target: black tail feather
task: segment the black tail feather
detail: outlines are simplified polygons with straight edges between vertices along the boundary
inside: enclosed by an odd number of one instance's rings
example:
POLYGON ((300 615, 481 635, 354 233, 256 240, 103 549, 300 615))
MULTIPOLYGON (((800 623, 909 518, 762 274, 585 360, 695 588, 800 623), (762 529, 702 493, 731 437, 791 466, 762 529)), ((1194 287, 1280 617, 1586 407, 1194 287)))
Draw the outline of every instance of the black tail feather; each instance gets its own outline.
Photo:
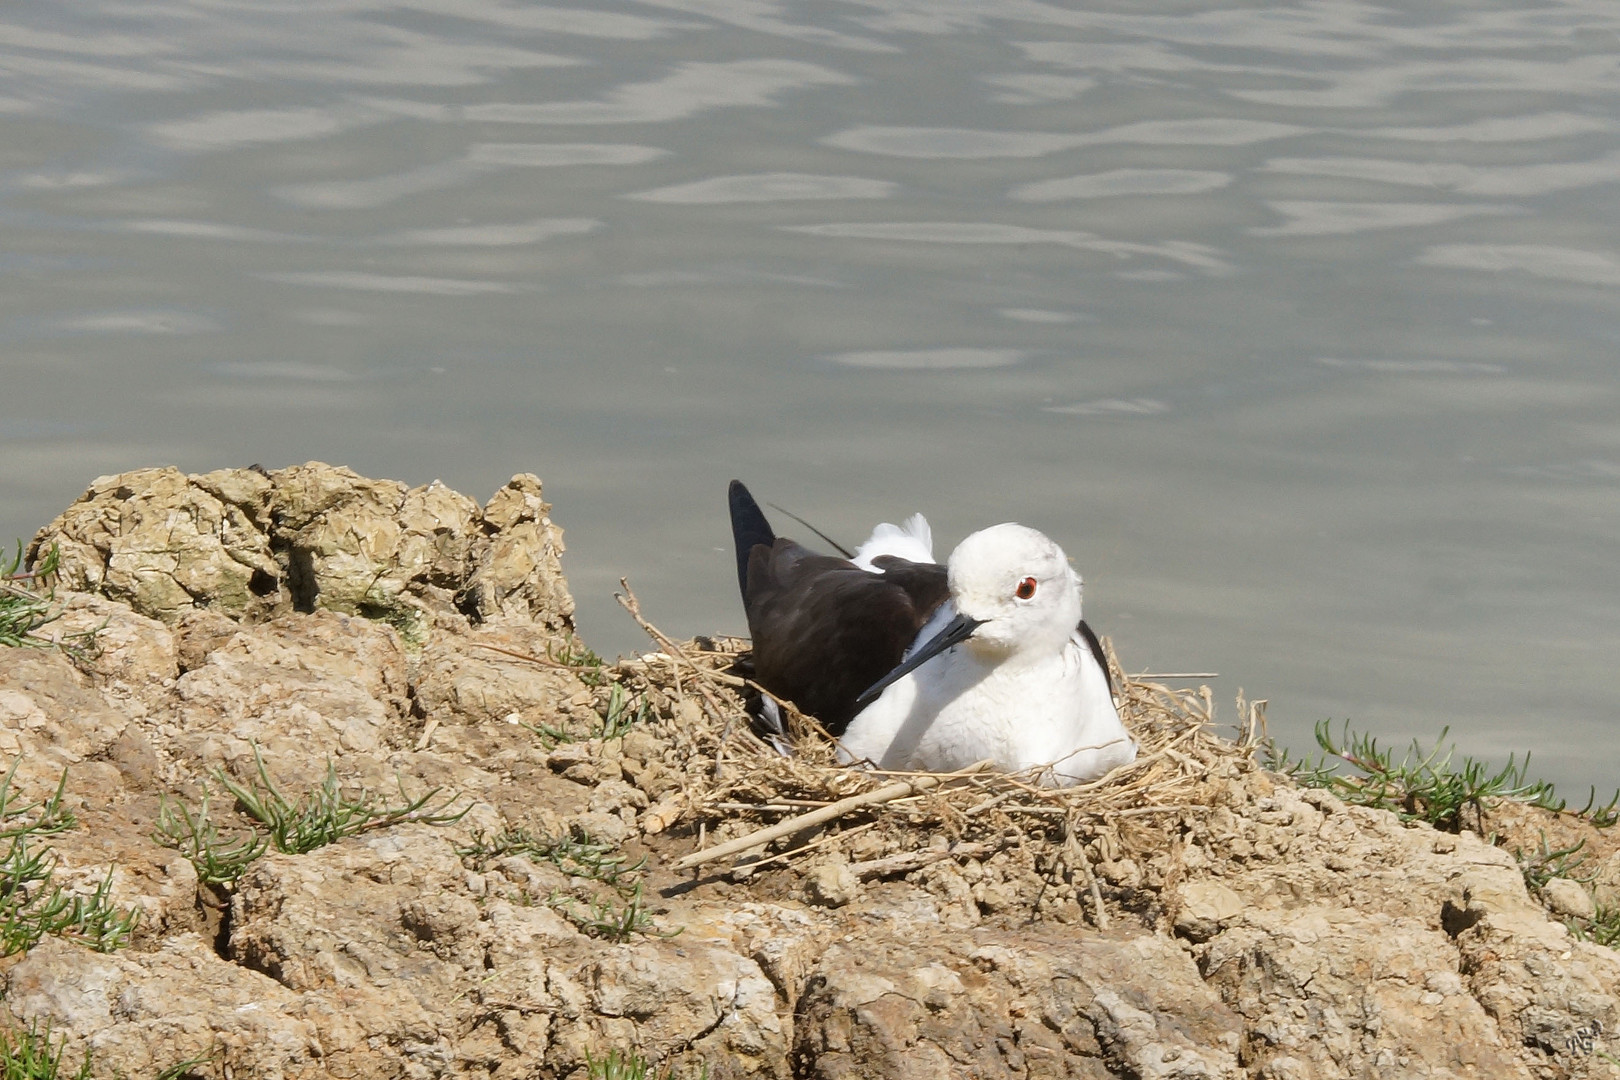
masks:
POLYGON ((729 507, 738 567, 739 588, 745 600, 747 596, 747 572, 751 552, 756 545, 772 545, 776 538, 773 530, 754 499, 741 481, 732 479, 729 488, 729 507))
POLYGON ((775 503, 770 503, 772 508, 786 515, 805 527, 836 550, 846 559, 854 559, 854 553, 832 538, 808 521, 775 503))

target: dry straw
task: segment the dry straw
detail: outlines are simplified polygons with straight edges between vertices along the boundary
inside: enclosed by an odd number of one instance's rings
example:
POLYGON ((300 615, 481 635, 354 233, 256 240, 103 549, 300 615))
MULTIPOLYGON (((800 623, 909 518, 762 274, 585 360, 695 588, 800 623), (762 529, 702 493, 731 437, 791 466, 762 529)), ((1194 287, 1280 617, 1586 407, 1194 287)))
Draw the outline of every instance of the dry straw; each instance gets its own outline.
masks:
POLYGON ((658 646, 656 651, 619 662, 616 678, 672 706, 657 733, 677 745, 677 756, 686 763, 681 817, 699 843, 674 866, 684 870, 741 857, 733 872, 824 856, 837 837, 864 833, 863 849, 883 848, 881 857, 851 864, 860 877, 907 871, 954 854, 974 857, 1018 847, 1033 864, 1064 868, 1096 905, 1099 925, 1107 922, 1086 849, 1110 859, 1148 847, 1164 850, 1184 820, 1208 811, 1229 779, 1253 767, 1253 747, 1264 735, 1264 702, 1238 704, 1243 726, 1237 742, 1215 735, 1210 688, 1180 689, 1122 672, 1111 647, 1106 648, 1124 722, 1140 747, 1136 761, 1096 780, 1067 788, 1042 787, 1036 774, 999 775, 980 766, 952 774, 899 773, 837 765, 835 744, 814 721, 779 701, 796 753, 787 757, 751 733, 744 695, 766 693, 748 678, 746 640, 712 637, 677 643, 647 621, 626 582, 620 601, 658 646))

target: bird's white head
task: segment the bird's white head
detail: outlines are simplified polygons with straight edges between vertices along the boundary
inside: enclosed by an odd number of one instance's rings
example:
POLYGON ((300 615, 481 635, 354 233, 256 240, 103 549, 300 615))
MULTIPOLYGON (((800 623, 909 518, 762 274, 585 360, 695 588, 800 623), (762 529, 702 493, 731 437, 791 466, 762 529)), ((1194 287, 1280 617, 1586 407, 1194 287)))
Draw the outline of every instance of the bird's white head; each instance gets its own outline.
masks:
POLYGON ((1045 651, 1060 647, 1081 620, 1081 580, 1058 545, 1041 532, 1012 522, 976 531, 961 542, 948 560, 949 586, 957 611, 981 623, 966 640, 970 648, 986 653, 1006 655, 1030 649, 1045 651))

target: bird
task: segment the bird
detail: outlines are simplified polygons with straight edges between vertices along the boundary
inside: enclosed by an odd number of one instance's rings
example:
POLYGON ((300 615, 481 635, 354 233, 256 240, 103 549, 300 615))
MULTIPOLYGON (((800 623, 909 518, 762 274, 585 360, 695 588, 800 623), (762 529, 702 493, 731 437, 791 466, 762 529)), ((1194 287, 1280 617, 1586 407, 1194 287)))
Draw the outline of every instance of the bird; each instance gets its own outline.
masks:
POLYGON ((899 525, 881 523, 857 550, 842 557, 819 554, 775 533, 744 484, 733 480, 729 496, 739 582, 753 643, 756 682, 820 720, 839 743, 839 760, 891 770, 954 771, 987 760, 1004 772, 1034 771, 1043 785, 1072 786, 1135 760, 1136 749, 1119 716, 1101 644, 1081 616, 1081 580, 1058 545, 1038 530, 1010 522, 971 533, 942 566, 933 560, 931 530, 920 514, 899 525))

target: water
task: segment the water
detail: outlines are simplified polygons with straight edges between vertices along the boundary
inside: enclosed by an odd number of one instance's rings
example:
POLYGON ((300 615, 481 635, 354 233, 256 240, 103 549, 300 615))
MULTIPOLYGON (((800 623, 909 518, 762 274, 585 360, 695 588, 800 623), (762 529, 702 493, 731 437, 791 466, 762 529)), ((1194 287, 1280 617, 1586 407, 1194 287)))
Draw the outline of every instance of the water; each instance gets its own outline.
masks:
POLYGON ((610 595, 624 573, 654 620, 673 632, 741 631, 722 496, 730 476, 852 542, 877 520, 923 509, 944 549, 980 525, 1017 518, 1058 538, 1087 579, 1087 612, 1133 670, 1219 672, 1218 697, 1268 696, 1273 731, 1297 747, 1328 716, 1398 739, 1451 727, 1465 751, 1496 756, 1534 748, 1538 773, 1571 785, 1620 783, 1620 733, 1608 684, 1620 649, 1619 503, 1620 7, 1607 3, 1230 6, 1138 2, 1085 12, 1042 3, 788 3, 712 0, 571 8, 482 2, 276 4, 252 2, 14 6, 0 20, 0 536, 28 536, 100 474, 165 462, 191 470, 320 459, 420 484, 436 477, 483 499, 515 471, 539 472, 571 543, 566 562, 586 638, 608 654, 644 645, 610 595))

